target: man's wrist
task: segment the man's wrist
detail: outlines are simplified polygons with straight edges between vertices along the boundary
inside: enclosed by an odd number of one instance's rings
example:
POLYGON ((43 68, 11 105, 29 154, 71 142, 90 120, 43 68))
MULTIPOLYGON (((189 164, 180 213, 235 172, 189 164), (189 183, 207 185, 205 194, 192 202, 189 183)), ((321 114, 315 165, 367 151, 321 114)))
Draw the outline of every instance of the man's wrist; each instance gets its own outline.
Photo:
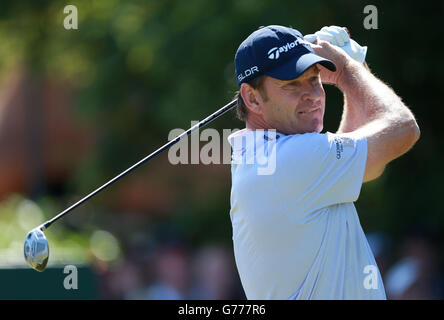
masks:
POLYGON ((365 67, 360 63, 350 58, 351 59, 347 59, 343 66, 337 79, 337 87, 343 92, 345 92, 354 88, 351 88, 355 85, 352 81, 356 80, 356 75, 357 74, 364 71, 365 67))

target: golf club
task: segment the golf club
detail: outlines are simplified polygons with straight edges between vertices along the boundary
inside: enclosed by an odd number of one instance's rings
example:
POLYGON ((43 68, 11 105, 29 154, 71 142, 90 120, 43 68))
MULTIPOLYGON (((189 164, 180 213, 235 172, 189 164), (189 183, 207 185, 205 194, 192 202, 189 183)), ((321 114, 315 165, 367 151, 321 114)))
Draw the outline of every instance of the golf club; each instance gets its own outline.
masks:
POLYGON ((45 270, 49 257, 49 247, 48 242, 43 232, 45 229, 49 228, 52 224, 95 195, 134 170, 138 167, 167 149, 181 140, 183 137, 188 136, 195 130, 204 126, 234 108, 237 104, 237 100, 233 100, 215 112, 180 135, 138 162, 115 177, 80 200, 51 219, 45 222, 39 226, 31 230, 26 236, 24 244, 24 253, 25 261, 34 269, 41 272, 45 270))

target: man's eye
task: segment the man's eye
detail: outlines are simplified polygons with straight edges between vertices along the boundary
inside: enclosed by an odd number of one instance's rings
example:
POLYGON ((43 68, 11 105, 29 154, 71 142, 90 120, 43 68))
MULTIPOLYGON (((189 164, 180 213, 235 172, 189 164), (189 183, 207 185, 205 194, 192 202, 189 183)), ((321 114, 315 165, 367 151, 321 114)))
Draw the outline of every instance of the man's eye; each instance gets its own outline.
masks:
POLYGON ((292 89, 293 88, 299 87, 299 83, 290 83, 286 85, 285 84, 284 88, 292 89))

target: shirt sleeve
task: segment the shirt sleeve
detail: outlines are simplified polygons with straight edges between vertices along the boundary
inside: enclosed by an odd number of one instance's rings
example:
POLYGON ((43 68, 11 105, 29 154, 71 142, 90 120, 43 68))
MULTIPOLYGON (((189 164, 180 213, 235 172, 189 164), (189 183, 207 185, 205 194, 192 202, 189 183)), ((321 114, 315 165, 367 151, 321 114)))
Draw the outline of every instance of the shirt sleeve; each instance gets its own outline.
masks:
POLYGON ((330 205, 348 202, 353 202, 358 199, 363 180, 367 156, 367 142, 365 138, 356 138, 328 132, 324 134, 314 133, 286 136, 277 143, 276 163, 275 190, 279 190, 279 195, 282 205, 292 206, 291 210, 306 211, 313 211, 330 205))

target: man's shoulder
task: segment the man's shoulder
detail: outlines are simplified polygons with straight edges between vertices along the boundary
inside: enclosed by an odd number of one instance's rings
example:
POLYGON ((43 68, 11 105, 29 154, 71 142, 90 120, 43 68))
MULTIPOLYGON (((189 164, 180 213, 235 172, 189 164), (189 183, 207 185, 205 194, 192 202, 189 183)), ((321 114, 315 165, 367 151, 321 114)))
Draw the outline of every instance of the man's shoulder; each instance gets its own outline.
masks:
POLYGON ((340 144, 346 147, 355 147, 358 140, 365 140, 353 136, 349 134, 333 133, 328 131, 324 133, 311 132, 302 134, 286 135, 282 135, 283 139, 280 139, 280 142, 287 142, 289 146, 294 147, 293 144, 297 144, 301 148, 306 147, 310 149, 314 147, 324 146, 328 148, 336 144, 340 144))
POLYGON ((321 144, 326 144, 331 139, 329 136, 330 133, 323 133, 311 132, 310 133, 287 135, 282 135, 280 139, 276 140, 279 144, 280 148, 284 150, 289 149, 302 151, 306 149, 312 149, 317 146, 321 144))

